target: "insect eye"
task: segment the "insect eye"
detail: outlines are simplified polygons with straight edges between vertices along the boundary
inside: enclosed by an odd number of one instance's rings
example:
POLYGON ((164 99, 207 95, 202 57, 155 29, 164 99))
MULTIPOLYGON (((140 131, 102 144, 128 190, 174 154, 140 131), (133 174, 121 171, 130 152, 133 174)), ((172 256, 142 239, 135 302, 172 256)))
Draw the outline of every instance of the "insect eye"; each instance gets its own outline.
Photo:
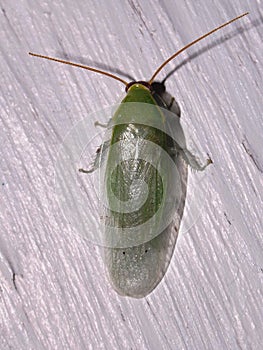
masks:
POLYGON ((145 252, 146 253, 149 251, 146 249, 145 252))
POLYGON ((123 251, 123 255, 125 255, 125 251, 123 251))

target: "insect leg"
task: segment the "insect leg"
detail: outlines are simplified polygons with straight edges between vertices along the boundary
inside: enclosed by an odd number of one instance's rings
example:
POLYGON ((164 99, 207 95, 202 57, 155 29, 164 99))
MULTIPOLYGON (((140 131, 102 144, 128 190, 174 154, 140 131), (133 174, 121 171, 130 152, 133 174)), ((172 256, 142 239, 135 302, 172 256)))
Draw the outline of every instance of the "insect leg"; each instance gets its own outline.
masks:
POLYGON ((177 153, 180 153, 187 164, 190 165, 191 168, 198 171, 203 171, 209 164, 213 163, 212 159, 211 159, 208 154, 208 158, 205 164, 200 164, 200 160, 198 158, 185 148, 180 147, 176 142, 174 142, 174 146, 170 149, 171 154, 175 156, 179 154, 177 153))
POLYGON ((96 150, 96 154, 95 159, 91 168, 92 169, 86 170, 81 168, 80 167, 79 172, 86 173, 91 173, 100 167, 105 162, 106 158, 106 154, 107 154, 106 150, 109 148, 110 144, 110 140, 109 140, 105 142, 96 150))
POLYGON ((208 156, 209 158, 207 159, 205 164, 200 164, 200 160, 196 157, 189 151, 186 149, 184 149, 182 155, 184 160, 185 160, 187 164, 191 166, 192 169, 199 171, 203 171, 208 165, 213 163, 212 159, 208 156))
POLYGON ((98 126, 105 128, 109 127, 108 126, 108 123, 106 124, 98 122, 100 121, 95 121, 94 125, 95 127, 98 126))

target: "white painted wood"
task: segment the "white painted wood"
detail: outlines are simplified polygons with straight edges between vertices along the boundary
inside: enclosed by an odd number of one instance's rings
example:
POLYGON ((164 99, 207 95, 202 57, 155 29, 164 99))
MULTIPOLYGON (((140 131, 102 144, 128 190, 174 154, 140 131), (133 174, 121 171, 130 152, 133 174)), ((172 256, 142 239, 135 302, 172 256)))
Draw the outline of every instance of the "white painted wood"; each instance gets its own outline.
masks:
MULTIPOLYGON (((7 349, 199 349, 261 349, 263 326, 262 284, 263 276, 262 233, 262 174, 263 170, 262 141, 262 1, 208 1, 204 0, 168 1, 54 1, 1 1, 1 117, 0 140, 1 151, 0 256, 0 349, 7 349), (192 136, 212 158, 215 163, 207 171, 207 191, 199 218, 190 230, 181 234, 170 266, 164 279, 152 294, 141 300, 120 297, 112 289, 104 273, 104 267, 99 248, 76 234, 74 227, 62 214, 55 191, 55 173, 58 150, 65 136, 77 122, 90 113, 117 102, 124 92, 121 84, 99 75, 30 57, 27 52, 32 51, 94 65, 101 63, 123 70, 138 79, 147 79, 158 65, 173 52, 205 32, 248 10, 250 15, 193 47, 179 57, 160 74, 160 79, 177 65, 185 64, 171 76, 167 83, 168 91, 176 97, 182 111, 182 122, 192 136)), ((94 133, 93 122, 91 118, 89 139, 94 133)))

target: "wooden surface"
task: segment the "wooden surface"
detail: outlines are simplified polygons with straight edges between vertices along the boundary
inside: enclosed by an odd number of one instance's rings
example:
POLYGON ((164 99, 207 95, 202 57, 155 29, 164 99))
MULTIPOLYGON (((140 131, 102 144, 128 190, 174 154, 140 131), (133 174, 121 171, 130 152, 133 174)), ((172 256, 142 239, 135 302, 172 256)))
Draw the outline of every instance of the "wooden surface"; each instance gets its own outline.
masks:
POLYGON ((262 174, 263 170, 262 113, 262 1, 207 1, 203 0, 171 1, 54 1, 1 1, 1 116, 0 139, 1 152, 0 253, 0 348, 21 350, 38 349, 217 349, 262 349, 263 319, 262 174), (91 113, 116 103, 124 93, 122 85, 103 76, 28 56, 28 51, 51 55, 98 67, 109 66, 126 72, 138 79, 147 79, 163 60, 187 43, 218 25, 246 11, 250 12, 249 16, 215 34, 181 55, 160 74, 160 79, 173 68, 180 67, 167 81, 167 89, 177 99, 182 111, 182 123, 195 142, 200 144, 204 154, 209 153, 214 162, 206 172, 207 193, 203 197, 198 218, 190 229, 181 232, 168 272, 159 286, 146 298, 137 300, 118 296, 112 289, 106 277, 100 249, 77 233, 74 224, 63 215, 56 191, 55 173, 59 149, 65 137, 75 124, 85 118, 90 122, 87 141, 93 136, 95 117, 88 119, 91 113))

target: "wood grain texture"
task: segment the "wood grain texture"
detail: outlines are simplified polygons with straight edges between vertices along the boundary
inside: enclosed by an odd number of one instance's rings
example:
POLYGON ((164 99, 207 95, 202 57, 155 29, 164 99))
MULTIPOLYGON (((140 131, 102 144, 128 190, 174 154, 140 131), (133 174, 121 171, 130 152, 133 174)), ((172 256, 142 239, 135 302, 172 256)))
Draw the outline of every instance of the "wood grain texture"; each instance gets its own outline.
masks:
MULTIPOLYGON (((263 328, 262 282, 263 278, 262 215, 263 156, 262 129, 262 1, 221 0, 153 1, 54 1, 1 1, 1 116, 0 139, 1 152, 0 251, 0 338, 1 350, 12 349, 188 349, 261 349, 263 328), (58 151, 66 135, 78 121, 103 107, 116 103, 124 92, 121 84, 99 75, 30 57, 28 51, 66 58, 98 67, 102 64, 117 68, 139 79, 147 79, 163 60, 187 43, 218 25, 246 11, 250 12, 249 16, 191 48, 166 67, 160 78, 176 67, 180 68, 167 81, 167 89, 177 99, 182 111, 182 122, 188 133, 215 162, 207 171, 207 190, 200 215, 191 229, 180 235, 171 264, 163 281, 152 294, 141 300, 120 297, 112 289, 105 275, 100 249, 77 234, 73 224, 63 216, 55 189, 55 174, 58 151)), ((90 139, 94 132, 94 119, 90 118, 90 139)))

